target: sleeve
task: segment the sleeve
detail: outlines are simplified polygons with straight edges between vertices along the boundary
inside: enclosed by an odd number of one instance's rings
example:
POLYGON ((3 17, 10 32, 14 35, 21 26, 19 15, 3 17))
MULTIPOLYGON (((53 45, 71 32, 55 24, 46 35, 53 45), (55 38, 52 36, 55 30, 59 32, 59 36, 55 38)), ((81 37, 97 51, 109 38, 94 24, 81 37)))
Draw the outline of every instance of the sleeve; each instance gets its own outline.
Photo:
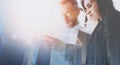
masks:
POLYGON ((120 13, 111 13, 111 15, 106 17, 105 22, 107 22, 105 26, 105 35, 106 39, 105 37, 107 46, 108 51, 107 49, 108 53, 108 57, 109 55, 111 65, 120 65, 120 50, 119 52, 120 48, 120 28, 119 30, 120 26, 120 13))

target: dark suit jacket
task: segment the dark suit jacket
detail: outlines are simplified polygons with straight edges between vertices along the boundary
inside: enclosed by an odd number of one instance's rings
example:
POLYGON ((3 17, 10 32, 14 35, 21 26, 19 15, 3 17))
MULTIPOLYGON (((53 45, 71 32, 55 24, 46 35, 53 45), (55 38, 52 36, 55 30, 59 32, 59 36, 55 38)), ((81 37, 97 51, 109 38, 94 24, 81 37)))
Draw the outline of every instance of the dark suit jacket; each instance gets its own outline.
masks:
POLYGON ((120 65, 120 28, 119 30, 120 26, 120 12, 113 10, 114 11, 110 11, 106 16, 104 19, 106 27, 105 25, 105 34, 106 44, 108 48, 107 47, 108 54, 109 59, 110 57, 110 64, 113 65, 120 65))
POLYGON ((108 11, 105 16, 104 16, 102 21, 98 24, 91 36, 89 42, 88 46, 87 47, 87 64, 103 65, 120 65, 120 46, 119 48, 120 44, 120 28, 119 30, 120 26, 120 14, 119 12, 115 10, 110 10, 112 11, 108 11))

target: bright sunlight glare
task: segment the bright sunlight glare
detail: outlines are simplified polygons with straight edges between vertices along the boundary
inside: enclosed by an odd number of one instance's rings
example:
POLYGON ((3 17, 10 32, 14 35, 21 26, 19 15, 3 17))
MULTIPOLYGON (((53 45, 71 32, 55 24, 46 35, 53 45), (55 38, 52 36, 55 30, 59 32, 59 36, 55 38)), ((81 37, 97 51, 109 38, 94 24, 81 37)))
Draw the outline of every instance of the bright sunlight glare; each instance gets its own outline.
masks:
MULTIPOLYGON (((8 23, 8 29, 12 28, 12 29, 14 32, 14 37, 17 36, 23 38, 31 39, 36 35, 44 35, 51 34, 54 28, 54 25, 57 24, 59 24, 53 19, 58 19, 56 18, 56 14, 58 14, 59 10, 56 8, 58 8, 56 4, 58 3, 58 1, 44 0, 10 0, 8 4, 8 1, 6 0, 7 7, 9 15, 7 14, 8 16, 8 20, 7 25, 8 23)), ((57 17, 59 17, 58 15, 57 17)))
MULTIPOLYGON (((52 37, 54 33, 52 33, 61 30, 58 28, 63 28, 64 26, 63 18, 61 17, 60 13, 59 0, 0 0, 0 12, 3 17, 1 18, 3 18, 6 25, 2 25, 6 27, 4 28, 8 30, 6 31, 12 32, 12 37, 17 38, 22 38, 28 40, 34 39, 32 38, 35 36, 48 35, 52 35, 52 37)), ((120 11, 119 3, 120 1, 118 0, 113 0, 115 8, 120 11)), ((79 16, 80 24, 83 25, 84 25, 84 15, 80 14, 81 16, 80 18, 79 16)), ((54 35, 58 36, 67 36, 67 33, 65 32, 60 32, 54 35)), ((88 29, 92 26, 94 27, 94 26, 92 23, 91 25, 88 29)), ((63 38, 61 38, 65 40, 69 37, 63 38)), ((79 2, 81 1, 77 0, 79 4, 81 3, 79 2)))

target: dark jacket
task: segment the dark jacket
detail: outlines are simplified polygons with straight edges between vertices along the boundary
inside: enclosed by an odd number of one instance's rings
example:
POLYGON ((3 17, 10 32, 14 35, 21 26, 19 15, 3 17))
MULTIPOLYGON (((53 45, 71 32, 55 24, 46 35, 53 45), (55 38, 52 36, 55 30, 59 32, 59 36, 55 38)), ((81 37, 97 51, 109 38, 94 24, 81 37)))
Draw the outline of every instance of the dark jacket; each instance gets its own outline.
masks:
POLYGON ((94 65, 92 64, 99 65, 120 65, 120 28, 119 30, 120 26, 120 13, 118 11, 114 10, 111 10, 107 12, 100 23, 97 26, 91 36, 89 40, 89 43, 87 47, 87 60, 86 64, 90 64, 94 65))

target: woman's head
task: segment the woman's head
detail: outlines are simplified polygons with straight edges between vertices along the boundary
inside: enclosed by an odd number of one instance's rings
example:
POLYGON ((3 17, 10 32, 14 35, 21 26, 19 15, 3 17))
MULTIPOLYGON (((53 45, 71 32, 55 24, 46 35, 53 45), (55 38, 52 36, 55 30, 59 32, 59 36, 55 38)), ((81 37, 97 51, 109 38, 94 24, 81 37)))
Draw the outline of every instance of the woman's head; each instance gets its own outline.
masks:
POLYGON ((81 0, 81 3, 83 8, 85 12, 87 17, 89 18, 87 19, 96 20, 101 20, 103 16, 106 12, 107 10, 111 10, 114 9, 112 0, 81 0))

